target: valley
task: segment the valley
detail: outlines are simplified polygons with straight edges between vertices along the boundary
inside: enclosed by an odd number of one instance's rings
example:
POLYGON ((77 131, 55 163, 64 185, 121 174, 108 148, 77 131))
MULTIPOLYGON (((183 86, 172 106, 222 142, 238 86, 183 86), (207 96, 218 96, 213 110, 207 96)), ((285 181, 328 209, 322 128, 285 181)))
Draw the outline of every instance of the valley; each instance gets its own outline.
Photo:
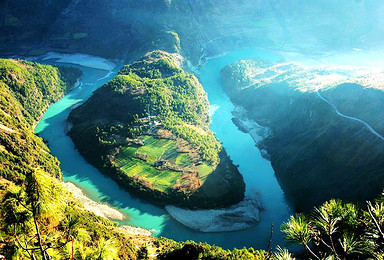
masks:
POLYGON ((309 0, 304 2, 300 0, 114 0, 106 1, 84 0, 0 0, 0 258, 43 260, 57 259, 206 260, 384 259, 384 253, 384 97, 384 22, 384 6, 381 0, 309 0))

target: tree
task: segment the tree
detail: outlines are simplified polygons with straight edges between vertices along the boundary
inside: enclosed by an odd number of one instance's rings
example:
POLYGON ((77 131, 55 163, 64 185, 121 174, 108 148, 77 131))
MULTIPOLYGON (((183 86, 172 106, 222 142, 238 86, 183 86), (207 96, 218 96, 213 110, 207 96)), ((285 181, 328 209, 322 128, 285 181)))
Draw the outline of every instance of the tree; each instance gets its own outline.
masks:
POLYGON ((145 260, 149 259, 148 254, 148 250, 146 246, 145 245, 141 247, 140 248, 137 253, 138 255, 138 259, 141 260, 145 260))
POLYGON ((308 217, 302 214, 296 214, 295 216, 291 216, 289 222, 283 223, 281 227, 281 231, 286 234, 286 240, 290 241, 290 242, 302 244, 309 255, 319 260, 321 259, 311 250, 309 244, 311 241, 313 234, 308 217))
POLYGON ((4 224, 12 234, 16 246, 22 249, 22 252, 27 255, 31 259, 37 259, 36 254, 39 254, 42 259, 47 260, 52 259, 48 252, 49 249, 60 249, 73 240, 72 234, 78 223, 78 218, 67 218, 61 225, 62 232, 59 232, 57 241, 53 241, 49 236, 42 233, 43 224, 48 214, 54 215, 57 214, 51 207, 53 203, 57 203, 52 196, 54 195, 47 186, 51 185, 44 182, 44 178, 37 179, 38 171, 30 171, 26 176, 26 182, 25 187, 10 186, 3 197, 1 203, 1 219, 4 224))
POLYGON ((358 259, 375 258, 379 259, 383 255, 384 243, 384 235, 383 231, 384 225, 384 204, 379 201, 373 203, 367 201, 367 212, 350 203, 344 204, 339 200, 330 200, 318 208, 315 208, 311 216, 306 216, 302 214, 292 216, 290 220, 282 225, 282 231, 287 235, 286 238, 289 241, 302 244, 311 258, 320 259, 358 259))

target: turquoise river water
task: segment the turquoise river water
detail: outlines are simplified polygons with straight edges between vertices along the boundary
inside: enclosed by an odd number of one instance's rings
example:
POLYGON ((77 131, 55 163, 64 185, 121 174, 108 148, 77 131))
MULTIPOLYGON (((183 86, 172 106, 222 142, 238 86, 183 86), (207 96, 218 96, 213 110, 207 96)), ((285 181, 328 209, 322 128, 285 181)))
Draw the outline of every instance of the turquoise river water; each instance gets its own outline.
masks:
POLYGON ((225 148, 233 161, 239 168, 246 184, 246 193, 259 192, 264 208, 261 214, 261 221, 255 226, 246 230, 221 233, 202 233, 189 229, 171 218, 163 208, 152 204, 138 198, 121 189, 115 182, 101 174, 98 170, 86 162, 79 154, 71 140, 65 133, 66 121, 69 113, 75 104, 87 100, 94 90, 98 88, 114 77, 121 66, 117 66, 113 71, 102 70, 74 65, 83 70, 80 87, 72 91, 48 109, 34 131, 48 141, 52 154, 60 160, 64 181, 70 181, 82 189, 87 196, 96 201, 108 203, 128 216, 128 218, 120 223, 146 228, 154 231, 154 236, 163 236, 177 240, 192 240, 206 242, 228 248, 253 247, 257 249, 266 249, 270 235, 270 225, 274 222, 275 230, 273 237, 273 245, 284 244, 283 235, 278 231, 281 223, 287 220, 292 212, 285 202, 283 193, 276 179, 270 163, 261 156, 251 136, 240 131, 232 122, 232 112, 234 107, 229 98, 223 90, 221 81, 220 72, 224 66, 242 59, 257 57, 277 62, 281 57, 263 50, 252 49, 235 51, 216 58, 209 59, 200 72, 199 78, 207 93, 213 111, 211 128, 225 148))

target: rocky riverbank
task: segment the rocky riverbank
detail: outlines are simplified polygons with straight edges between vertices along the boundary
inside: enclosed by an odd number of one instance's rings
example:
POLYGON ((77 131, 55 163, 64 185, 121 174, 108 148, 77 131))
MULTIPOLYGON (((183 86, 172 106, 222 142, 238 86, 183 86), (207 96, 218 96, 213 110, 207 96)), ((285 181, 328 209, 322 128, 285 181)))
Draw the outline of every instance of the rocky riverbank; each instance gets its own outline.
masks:
POLYGON ((246 109, 240 106, 236 106, 233 112, 234 118, 232 118, 233 123, 238 127, 240 131, 250 134, 261 154, 265 159, 270 160, 270 157, 262 141, 266 138, 271 135, 271 129, 265 126, 262 126, 248 117, 246 109))
POLYGON ((138 227, 131 226, 127 225, 122 225, 118 227, 118 228, 128 232, 129 233, 133 235, 139 235, 148 236, 152 236, 152 233, 154 233, 150 230, 138 227))
POLYGON ((260 201, 256 198, 247 197, 239 203, 227 208, 203 210, 193 210, 175 207, 176 206, 169 205, 165 207, 169 214, 175 219, 184 225, 195 230, 202 232, 223 232, 240 230, 248 228, 256 224, 260 221, 259 213, 262 208, 260 201))
POLYGON ((106 204, 97 202, 87 197, 80 188, 74 185, 73 183, 69 182, 65 182, 64 184, 67 188, 79 202, 83 205, 85 209, 94 213, 99 216, 114 220, 123 220, 127 218, 124 214, 110 206, 106 204))

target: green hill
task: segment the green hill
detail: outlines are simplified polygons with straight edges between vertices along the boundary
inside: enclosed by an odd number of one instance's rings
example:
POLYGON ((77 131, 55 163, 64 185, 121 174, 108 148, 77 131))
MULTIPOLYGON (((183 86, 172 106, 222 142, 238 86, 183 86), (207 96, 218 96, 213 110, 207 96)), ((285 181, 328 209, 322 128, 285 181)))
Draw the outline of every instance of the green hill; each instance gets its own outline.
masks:
POLYGON ((140 60, 122 68, 118 76, 95 92, 88 101, 71 112, 69 119, 73 126, 69 133, 81 153, 93 164, 116 180, 121 185, 151 200, 161 204, 170 203, 187 206, 210 207, 230 205, 243 199, 245 186, 241 175, 226 154, 224 150, 209 128, 208 100, 204 91, 196 77, 183 71, 177 58, 166 52, 156 51, 148 54, 140 60))
MULTIPOLYGON (((186 242, 177 242, 164 238, 156 238, 128 233, 109 220, 99 217, 85 210, 61 184, 59 162, 51 154, 42 139, 33 134, 33 127, 47 106, 61 97, 79 75, 79 71, 70 68, 64 69, 18 60, 0 60, 0 151, 0 256, 6 259, 72 259, 108 259, 215 259, 219 260, 240 259, 264 259, 289 260, 295 259, 288 251, 280 248, 275 252, 254 250, 250 248, 227 250, 204 243, 186 242)), ((313 211, 309 216, 299 214, 291 217, 281 228, 289 241, 303 245, 308 255, 299 254, 301 259, 383 259, 384 200, 382 196, 376 201, 368 204, 365 209, 352 204, 334 200, 327 202, 313 211)), ((175 153, 185 154, 175 159, 175 165, 187 166, 189 162, 185 152, 175 150, 172 145, 177 145, 177 140, 169 138, 171 131, 163 125, 160 130, 167 134, 168 138, 157 138, 147 133, 141 139, 137 138, 136 142, 145 144, 133 144, 125 146, 127 156, 121 155, 121 160, 130 160, 133 152, 148 156, 144 161, 153 161, 160 154, 168 158, 175 158, 175 153)), ((199 127, 198 123, 191 128, 196 129, 207 124, 206 116, 199 127)), ((215 161, 206 159, 207 167, 213 167, 215 161)), ((167 118, 163 118, 159 114, 157 119, 167 123, 167 118)), ((121 73, 126 73, 131 67, 127 66, 121 73)), ((225 157, 217 164, 218 170, 225 157)), ((100 118, 92 113, 90 118, 100 118)), ((166 53, 157 53, 161 58, 166 53)), ((158 70, 164 73, 170 70, 158 70)), ((154 56, 148 56, 143 61, 154 56)), ((117 137, 115 131, 113 137, 117 137)))

